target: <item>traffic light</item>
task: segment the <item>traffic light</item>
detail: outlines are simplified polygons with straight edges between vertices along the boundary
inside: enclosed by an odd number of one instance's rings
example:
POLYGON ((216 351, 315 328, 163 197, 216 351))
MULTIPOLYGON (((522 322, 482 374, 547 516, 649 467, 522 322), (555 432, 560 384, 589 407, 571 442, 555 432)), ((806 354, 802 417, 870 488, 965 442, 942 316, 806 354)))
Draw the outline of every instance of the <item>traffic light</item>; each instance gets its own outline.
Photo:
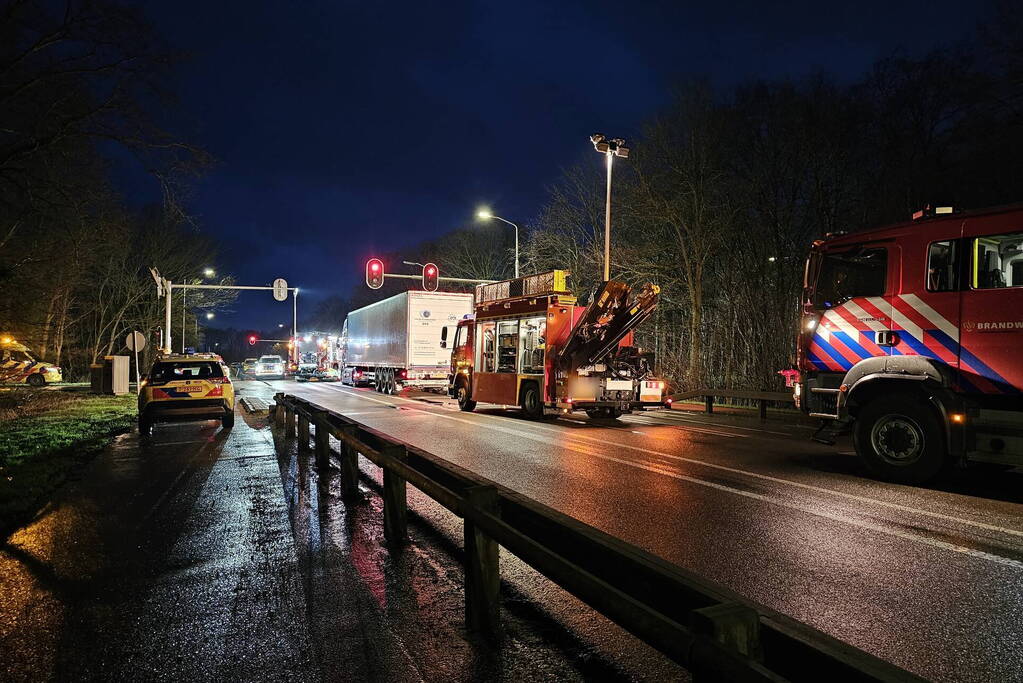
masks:
POLYGON ((250 346, 254 346, 257 340, 258 339, 256 335, 250 335, 248 339, 248 341, 250 346))
POLYGON ((438 289, 439 275, 438 269, 436 265, 432 263, 428 263, 423 266, 422 282, 424 290, 429 291, 435 291, 438 289))
POLYGON ((366 268, 366 285, 372 289, 377 289, 381 288, 384 282, 384 266, 380 259, 374 258, 367 261, 366 268))

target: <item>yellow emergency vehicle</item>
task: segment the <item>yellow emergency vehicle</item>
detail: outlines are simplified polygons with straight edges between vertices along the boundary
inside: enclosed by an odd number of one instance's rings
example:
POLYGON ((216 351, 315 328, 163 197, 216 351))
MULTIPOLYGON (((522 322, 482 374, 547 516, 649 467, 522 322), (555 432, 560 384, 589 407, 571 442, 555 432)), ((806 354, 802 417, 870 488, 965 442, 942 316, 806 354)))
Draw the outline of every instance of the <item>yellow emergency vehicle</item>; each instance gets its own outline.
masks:
POLYGON ((143 380, 138 403, 139 434, 149 437, 156 422, 220 419, 223 429, 231 429, 234 424, 235 395, 228 369, 219 355, 210 353, 192 354, 169 354, 158 357, 149 373, 143 380))
POLYGON ((62 369, 51 363, 35 359, 27 347, 15 340, 11 335, 0 335, 0 383, 8 384, 13 383, 25 383, 31 386, 41 387, 49 383, 62 382, 62 369))

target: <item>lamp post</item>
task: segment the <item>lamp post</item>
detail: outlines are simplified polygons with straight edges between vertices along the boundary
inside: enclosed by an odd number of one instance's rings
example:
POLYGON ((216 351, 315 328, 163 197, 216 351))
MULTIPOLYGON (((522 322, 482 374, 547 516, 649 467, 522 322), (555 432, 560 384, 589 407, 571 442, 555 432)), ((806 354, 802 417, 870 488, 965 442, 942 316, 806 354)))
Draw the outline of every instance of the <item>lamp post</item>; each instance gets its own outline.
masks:
MULTIPOLYGON (((185 327, 186 323, 186 315, 187 307, 186 305, 187 289, 182 289, 182 338, 181 351, 183 355, 185 351, 185 343, 186 331, 185 327)), ((216 273, 214 269, 206 266, 203 271, 203 278, 207 279, 215 277, 216 273)), ((198 344, 197 330, 196 332, 196 344, 198 344)), ((196 320, 196 330, 197 328, 198 320, 196 320)), ((169 313, 168 315, 168 322, 169 320, 169 313)))
POLYGON ((515 278, 519 278, 519 230, 518 225, 508 220, 493 214, 487 209, 481 209, 476 213, 478 219, 485 220, 495 219, 510 225, 514 228, 515 240, 515 261, 514 274, 515 278))
POLYGON ((606 156, 607 171, 606 194, 604 249, 604 268, 603 279, 606 283, 610 278, 610 241, 611 219, 611 195, 613 156, 628 158, 629 150, 625 145, 625 141, 621 138, 607 139, 603 134, 593 134, 590 139, 596 151, 606 156))

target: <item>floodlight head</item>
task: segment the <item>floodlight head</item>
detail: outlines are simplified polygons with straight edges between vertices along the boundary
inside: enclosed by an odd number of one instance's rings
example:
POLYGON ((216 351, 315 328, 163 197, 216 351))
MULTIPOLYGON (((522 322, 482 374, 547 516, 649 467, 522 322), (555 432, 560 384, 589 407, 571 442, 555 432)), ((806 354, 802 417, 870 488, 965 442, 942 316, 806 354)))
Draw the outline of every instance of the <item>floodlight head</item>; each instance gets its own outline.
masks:
POLYGON ((628 158, 629 154, 629 148, 622 146, 618 146, 615 150, 615 154, 620 157, 624 158, 628 158))

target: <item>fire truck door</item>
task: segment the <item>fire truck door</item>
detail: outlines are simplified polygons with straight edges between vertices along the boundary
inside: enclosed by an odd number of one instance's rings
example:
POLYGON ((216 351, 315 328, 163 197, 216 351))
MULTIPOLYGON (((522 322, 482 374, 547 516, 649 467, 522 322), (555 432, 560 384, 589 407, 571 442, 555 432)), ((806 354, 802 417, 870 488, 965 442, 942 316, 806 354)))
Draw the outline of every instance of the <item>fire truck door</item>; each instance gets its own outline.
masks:
POLYGON ((1005 214, 978 218, 967 222, 963 243, 965 260, 968 264, 965 275, 966 283, 962 290, 961 363, 963 389, 979 393, 1019 395, 1023 390, 1023 363, 1020 359, 1023 346, 1023 226, 1008 224, 1005 214))

